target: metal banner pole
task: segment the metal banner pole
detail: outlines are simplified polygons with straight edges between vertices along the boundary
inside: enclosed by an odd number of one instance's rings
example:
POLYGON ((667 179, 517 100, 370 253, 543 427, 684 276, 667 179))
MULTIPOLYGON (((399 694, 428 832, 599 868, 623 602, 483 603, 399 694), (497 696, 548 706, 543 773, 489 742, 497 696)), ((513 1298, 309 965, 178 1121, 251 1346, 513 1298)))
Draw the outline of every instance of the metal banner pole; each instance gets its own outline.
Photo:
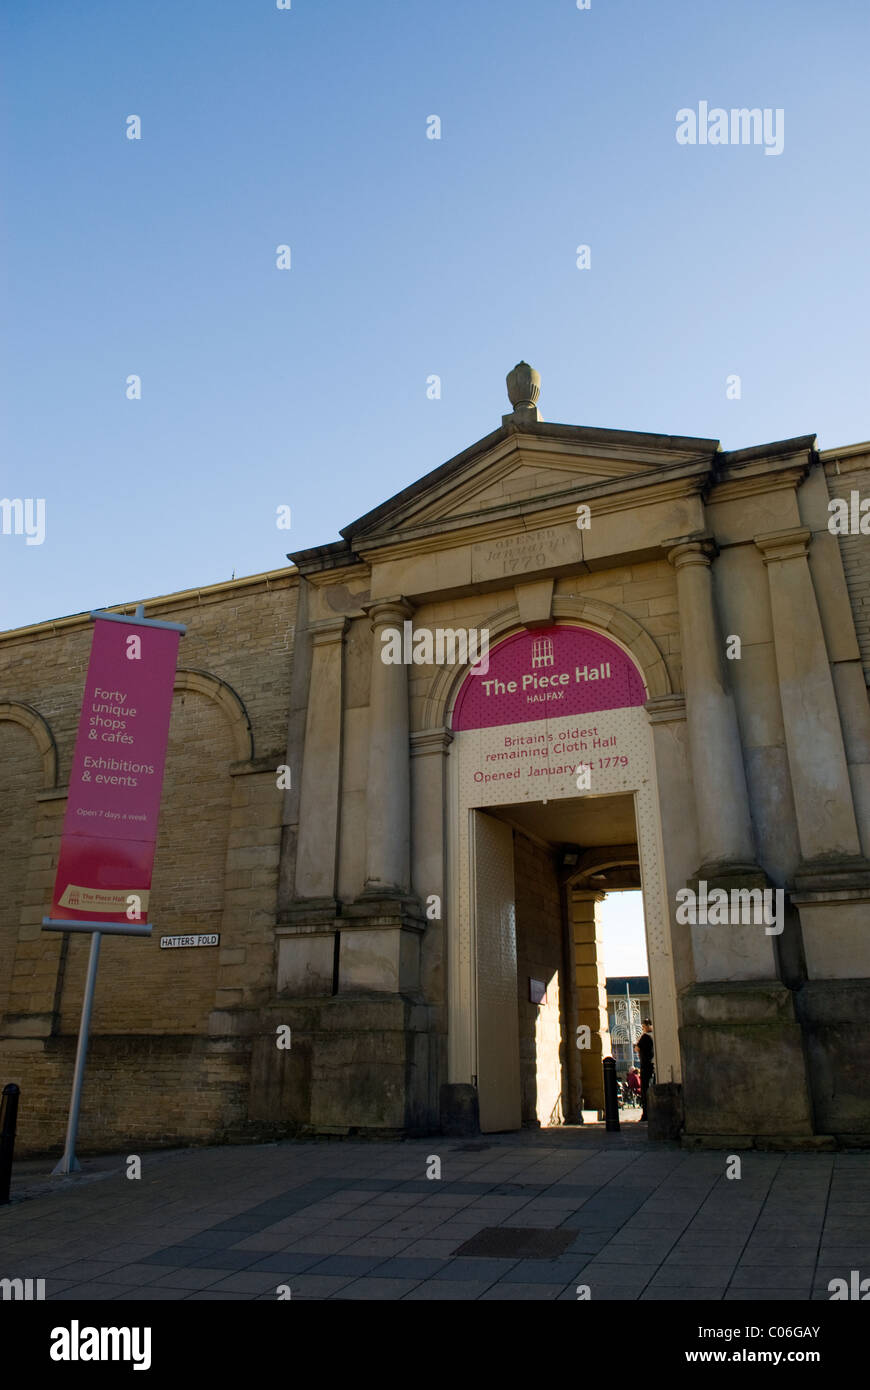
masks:
POLYGON ((83 1002, 74 1071, 74 1075, 64 1154, 59 1162, 52 1171, 52 1175, 67 1174, 80 1170, 80 1165, 75 1156, 75 1149, 85 1062, 89 1036, 89 1029, 101 942, 101 932, 92 931, 88 969, 83 1002))
MULTIPOLYGON (((92 933, 88 967, 77 1047, 65 1145, 63 1156, 52 1171, 52 1175, 65 1175, 82 1170, 75 1151, 90 1023, 102 934, 151 937, 152 925, 135 921, 113 922, 43 918, 42 930, 92 933)), ((184 636, 186 625, 145 618, 144 604, 139 603, 133 616, 102 610, 91 611, 91 618, 137 626, 175 631, 184 636)))

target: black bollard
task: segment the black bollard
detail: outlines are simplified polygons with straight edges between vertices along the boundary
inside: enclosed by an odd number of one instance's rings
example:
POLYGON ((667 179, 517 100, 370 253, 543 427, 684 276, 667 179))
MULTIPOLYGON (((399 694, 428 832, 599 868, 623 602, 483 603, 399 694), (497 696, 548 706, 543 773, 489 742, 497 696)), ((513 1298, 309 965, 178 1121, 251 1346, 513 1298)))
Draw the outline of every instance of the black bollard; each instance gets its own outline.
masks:
POLYGON ((0 1205, 8 1204, 10 1200, 11 1175, 20 1089, 15 1083, 9 1083, 4 1087, 0 1101, 0 1205))
POLYGON ((620 1127, 618 1108, 618 1101, 616 1063, 612 1057, 608 1057, 603 1060, 604 1092, 606 1131, 619 1131, 620 1127))

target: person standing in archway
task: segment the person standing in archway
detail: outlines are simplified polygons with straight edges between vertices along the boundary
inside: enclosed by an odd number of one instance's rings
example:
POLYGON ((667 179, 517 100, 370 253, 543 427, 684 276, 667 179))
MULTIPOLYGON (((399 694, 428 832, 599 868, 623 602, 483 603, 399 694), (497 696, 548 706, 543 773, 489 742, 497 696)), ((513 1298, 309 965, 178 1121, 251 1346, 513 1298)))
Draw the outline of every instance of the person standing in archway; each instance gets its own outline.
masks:
POLYGON ((642 1106, 641 1121, 647 1120, 647 1097, 648 1089, 654 1075, 654 1043, 652 1033, 652 1020, 647 1018, 642 1021, 643 1031, 636 1042, 636 1048, 640 1058, 640 1077, 642 1106))

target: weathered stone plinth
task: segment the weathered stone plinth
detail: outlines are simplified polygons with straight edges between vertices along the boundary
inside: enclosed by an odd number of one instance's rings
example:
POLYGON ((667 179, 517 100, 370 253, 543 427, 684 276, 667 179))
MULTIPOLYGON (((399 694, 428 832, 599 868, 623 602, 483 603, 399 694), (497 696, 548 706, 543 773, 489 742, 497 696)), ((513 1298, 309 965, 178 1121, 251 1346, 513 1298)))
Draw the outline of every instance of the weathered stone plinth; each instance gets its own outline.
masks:
POLYGON ((432 1032, 429 1008, 400 996, 335 995, 327 998, 287 1001, 270 1009, 275 1021, 291 1028, 291 1048, 282 1052, 272 1043, 276 1056, 258 1057, 257 1074, 263 1079, 258 1104, 263 1119, 263 1094, 270 1094, 269 1115, 308 1133, 435 1133, 439 1127, 438 1087, 438 1039, 432 1032), (282 1116, 274 1113, 277 1102, 286 1107, 282 1116))
POLYGON ((376 892, 368 892, 343 908, 341 918, 335 923, 340 932, 337 987, 339 993, 373 992, 418 997, 420 986, 420 944, 426 923, 418 901, 410 896, 387 897, 376 892))
POLYGON ((770 882, 764 871, 756 863, 712 862, 700 867, 686 885, 697 892, 700 881, 706 883, 708 893, 716 889, 722 889, 729 893, 733 890, 759 888, 763 889, 769 886, 770 882))
MULTIPOLYGON (((697 923, 691 927, 695 966, 699 980, 713 982, 724 980, 747 982, 770 976, 776 968, 773 942, 775 938, 767 933, 762 922, 731 922, 727 926, 697 923)), ((705 863, 685 885, 700 897, 702 882, 709 897, 715 890, 722 890, 729 895, 736 890, 764 890, 770 886, 768 877, 757 864, 750 862, 715 862, 705 863)))
POLYGON ((808 980, 795 995, 797 1014, 805 1030, 807 1060, 817 1128, 821 1132, 835 1134, 848 1144, 856 1134, 870 1135, 870 1069, 866 1063, 870 1051, 870 979, 845 978, 833 980, 808 980))
POLYGON ((681 1084, 676 1083, 651 1084, 647 1095, 648 1118, 647 1134, 650 1141, 671 1141, 679 1139, 684 1123, 684 1116, 681 1084))
POLYGON ((449 1137, 472 1137, 480 1134, 479 1111, 479 1099, 476 1087, 463 1083, 444 1083, 440 1089, 440 1126, 442 1134, 449 1137))
POLYGON ((853 856, 834 860, 821 860, 802 864, 794 874, 790 896, 799 913, 808 974, 811 981, 862 979, 870 977, 870 934, 867 929, 870 922, 870 864, 862 857, 853 856))
POLYGON ((414 995, 419 993, 420 969, 420 939, 427 924, 418 900, 409 896, 391 896, 369 891, 350 904, 336 904, 330 899, 298 900, 286 909, 276 933, 278 938, 278 991, 293 997, 317 996, 356 992, 414 995))
POLYGON ((686 1136, 797 1136, 813 1134, 811 1104, 805 1077, 802 1036, 792 992, 778 981, 751 983, 715 983, 692 986, 681 998, 682 1025, 680 1035, 684 1059, 683 1092, 686 1136))

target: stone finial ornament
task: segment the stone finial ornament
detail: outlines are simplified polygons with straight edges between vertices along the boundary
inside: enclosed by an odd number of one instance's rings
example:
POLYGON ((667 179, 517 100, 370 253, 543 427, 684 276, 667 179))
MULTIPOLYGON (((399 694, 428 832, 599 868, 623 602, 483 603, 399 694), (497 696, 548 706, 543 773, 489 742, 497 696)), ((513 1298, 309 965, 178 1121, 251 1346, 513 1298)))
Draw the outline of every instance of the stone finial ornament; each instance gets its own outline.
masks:
POLYGON ((536 406, 540 393, 541 378, 539 373, 525 362, 521 360, 507 376, 506 381, 509 399, 514 408, 521 406, 530 407, 536 406))
POLYGON ((541 381, 540 374, 526 362, 521 361, 508 374, 506 380, 508 397, 513 407, 513 416, 503 417, 507 419, 540 420, 540 414, 537 407, 541 381))

